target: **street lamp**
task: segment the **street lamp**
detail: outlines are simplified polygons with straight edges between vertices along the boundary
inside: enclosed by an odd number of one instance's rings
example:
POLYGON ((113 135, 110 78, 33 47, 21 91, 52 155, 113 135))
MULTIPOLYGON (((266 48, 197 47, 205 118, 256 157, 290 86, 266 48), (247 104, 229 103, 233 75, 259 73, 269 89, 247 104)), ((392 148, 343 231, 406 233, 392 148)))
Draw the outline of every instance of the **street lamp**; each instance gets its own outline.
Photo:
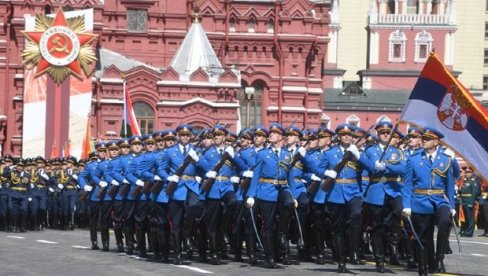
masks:
POLYGON ((253 87, 245 87, 245 92, 247 100, 246 117, 246 127, 249 127, 250 121, 250 102, 251 98, 255 91, 255 88, 253 87))

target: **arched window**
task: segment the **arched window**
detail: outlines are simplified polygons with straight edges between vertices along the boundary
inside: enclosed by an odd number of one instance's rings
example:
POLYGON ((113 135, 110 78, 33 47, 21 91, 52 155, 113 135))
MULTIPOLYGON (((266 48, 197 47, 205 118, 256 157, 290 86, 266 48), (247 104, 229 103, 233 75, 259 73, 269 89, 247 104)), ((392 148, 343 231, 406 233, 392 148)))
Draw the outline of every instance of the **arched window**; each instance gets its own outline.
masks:
POLYGON ((329 129, 330 127, 331 121, 330 117, 326 114, 322 114, 321 117, 321 127, 325 127, 329 129))
POLYGON ((359 128, 360 124, 360 118, 357 116, 353 114, 348 117, 347 116, 346 123, 347 123, 354 126, 358 126, 359 128))
POLYGON ((432 48, 433 39, 431 34, 430 33, 423 30, 422 32, 418 33, 417 34, 415 38, 415 56, 414 61, 417 62, 425 62, 429 56, 429 54, 432 48))
POLYGON ((229 23, 229 31, 231 32, 235 32, 236 30, 236 22, 235 18, 230 18, 229 23))
POLYGON ((379 117, 376 121, 376 123, 383 121, 386 121, 391 122, 391 120, 387 115, 383 115, 379 117))
POLYGON ((391 14, 395 14, 395 0, 390 0, 388 3, 388 13, 391 14))
POLYGON ((406 41, 407 41, 405 33, 398 31, 400 30, 395 30, 397 31, 391 33, 389 37, 389 62, 405 62, 406 58, 406 41))
POLYGON ((133 105, 134 112, 136 116, 141 132, 142 136, 143 135, 155 132, 154 131, 154 112, 153 110, 147 103, 143 102, 134 102, 133 105))
POLYGON ((271 18, 267 23, 267 33, 274 33, 274 22, 271 18))
POLYGON ((240 109, 242 123, 243 127, 254 127, 262 123, 262 102, 264 91, 265 86, 259 81, 248 87, 247 84, 243 83, 238 95, 239 100, 241 108, 240 109))
POLYGON ((248 24, 248 32, 250 33, 254 33, 255 31, 255 26, 256 24, 254 19, 252 18, 251 17, 248 21, 247 26, 248 24))

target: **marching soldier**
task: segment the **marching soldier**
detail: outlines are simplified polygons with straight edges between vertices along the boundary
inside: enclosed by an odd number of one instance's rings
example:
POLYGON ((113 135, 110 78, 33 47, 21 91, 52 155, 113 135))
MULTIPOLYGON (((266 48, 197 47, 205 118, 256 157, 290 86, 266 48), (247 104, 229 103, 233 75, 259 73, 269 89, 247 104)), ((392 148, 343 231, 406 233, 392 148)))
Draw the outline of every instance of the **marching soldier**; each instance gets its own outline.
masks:
POLYGON ((480 180, 473 172, 473 167, 467 166, 464 171, 465 175, 461 186, 459 192, 461 199, 461 203, 465 217, 465 223, 460 235, 464 237, 472 237, 474 229, 475 224, 474 213, 474 206, 476 201, 480 194, 481 184, 480 180))
POLYGON ((76 158, 73 156, 69 156, 66 160, 66 168, 60 171, 57 181, 58 181, 58 187, 61 191, 60 193, 62 204, 62 229, 65 230, 69 229, 73 230, 74 228, 73 222, 74 216, 75 207, 78 196, 77 189, 77 183, 78 177, 74 170, 77 162, 76 158))
POLYGON ((9 208, 11 212, 11 215, 14 226, 14 232, 25 232, 26 221, 27 217, 28 205, 28 199, 33 200, 30 197, 30 175, 25 170, 25 164, 23 159, 19 159, 15 167, 11 168, 9 174, 10 187, 9 202, 9 208))
POLYGON ((8 206, 9 206, 8 202, 9 198, 10 182, 9 175, 10 169, 13 164, 13 158, 8 154, 2 159, 2 163, 0 166, 0 230, 5 231, 10 229, 8 218, 8 206))
POLYGON ((39 155, 35 160, 37 168, 31 170, 31 184, 34 186, 31 191, 31 195, 32 199, 31 204, 31 211, 33 222, 34 230, 39 231, 43 229, 43 225, 46 214, 47 191, 48 185, 49 177, 46 173, 44 167, 46 163, 45 159, 39 155))
POLYGON ((345 167, 339 173, 334 170, 335 166, 341 162, 347 151, 351 153, 355 160, 360 160, 360 153, 358 149, 352 142, 353 125, 343 124, 337 127, 335 131, 339 140, 339 144, 330 150, 326 152, 322 167, 323 174, 318 174, 334 179, 334 181, 327 191, 325 201, 327 208, 331 215, 331 223, 335 253, 336 253, 338 261, 338 272, 342 273, 346 272, 346 246, 345 235, 347 228, 349 231, 349 252, 350 262, 354 264, 359 264, 357 252, 361 227, 361 212, 362 196, 360 179, 362 170, 357 162, 353 160, 348 161, 345 167))
POLYGON ((422 246, 416 243, 417 260, 419 265, 419 275, 427 275, 428 271, 429 241, 433 240, 434 226, 438 228, 436 255, 436 266, 433 270, 439 272, 446 272, 443 261, 447 246, 451 223, 451 216, 455 215, 454 204, 454 185, 455 179, 453 171, 451 158, 439 150, 439 143, 443 136, 440 132, 432 128, 425 128, 422 136, 423 140, 423 151, 407 159, 406 167, 405 182, 403 192, 403 203, 404 207, 403 212, 406 216, 411 216, 413 225, 422 246))
POLYGON ((481 192, 479 200, 479 204, 483 223, 484 233, 479 236, 486 237, 488 237, 488 185, 484 184, 486 185, 482 185, 481 190, 481 192))
MULTIPOLYGON (((278 255, 274 245, 274 231, 277 214, 280 218, 277 228, 278 236, 281 242, 284 237, 284 232, 288 225, 286 218, 289 218, 295 204, 289 189, 288 182, 289 165, 292 159, 290 152, 283 148, 285 129, 279 124, 275 123, 270 126, 268 139, 270 146, 258 152, 256 159, 256 166, 248 193, 248 197, 246 201, 246 206, 251 209, 255 202, 254 198, 257 198, 263 221, 263 236, 265 256, 265 266, 268 268, 276 268, 278 267, 273 257, 278 255)), ((286 250, 283 243, 280 243, 280 252, 286 250)))
POLYGON ((403 155, 403 151, 389 144, 390 140, 390 135, 394 135, 392 132, 393 127, 391 123, 386 121, 382 121, 377 124, 375 128, 377 132, 378 140, 378 144, 367 149, 366 156, 369 160, 369 164, 366 164, 369 174, 370 181, 368 186, 365 191, 364 200, 367 206, 367 211, 372 228, 372 239, 373 251, 376 263, 376 271, 380 273, 384 273, 384 244, 383 242, 385 233, 389 234, 387 239, 390 250, 390 264, 399 265, 398 256, 398 244, 400 240, 401 230, 401 216, 403 208, 401 195, 402 187, 401 177, 404 173, 405 169, 405 163, 403 155))
POLYGON ((172 147, 167 149, 159 162, 157 175, 160 181, 165 180, 169 182, 168 189, 170 184, 175 183, 176 185, 175 189, 168 194, 169 198, 169 215, 171 223, 171 237, 175 256, 174 261, 174 265, 181 265, 181 241, 183 240, 185 250, 188 258, 192 259, 193 251, 193 244, 192 240, 193 226, 195 218, 195 213, 198 207, 200 190, 199 185, 195 177, 197 174, 197 168, 195 164, 200 158, 194 148, 190 143, 192 131, 192 127, 186 124, 182 124, 176 128, 178 143, 172 147), (188 154, 193 161, 186 167, 181 177, 175 174, 178 169, 183 163, 188 154))

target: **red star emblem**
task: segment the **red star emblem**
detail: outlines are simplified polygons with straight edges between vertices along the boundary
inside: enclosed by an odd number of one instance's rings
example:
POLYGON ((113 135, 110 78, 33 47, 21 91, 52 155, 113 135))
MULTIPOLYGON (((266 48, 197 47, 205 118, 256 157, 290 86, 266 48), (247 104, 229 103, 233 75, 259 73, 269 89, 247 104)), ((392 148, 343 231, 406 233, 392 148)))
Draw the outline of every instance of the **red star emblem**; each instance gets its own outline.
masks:
POLYGON ((52 67, 61 67, 65 66, 70 69, 70 73, 81 79, 81 68, 78 59, 79 51, 82 46, 89 43, 95 39, 98 35, 86 33, 76 33, 70 29, 67 21, 61 8, 59 8, 52 24, 46 31, 27 31, 23 33, 28 39, 39 46, 40 55, 40 59, 37 65, 37 76, 41 75, 52 67))

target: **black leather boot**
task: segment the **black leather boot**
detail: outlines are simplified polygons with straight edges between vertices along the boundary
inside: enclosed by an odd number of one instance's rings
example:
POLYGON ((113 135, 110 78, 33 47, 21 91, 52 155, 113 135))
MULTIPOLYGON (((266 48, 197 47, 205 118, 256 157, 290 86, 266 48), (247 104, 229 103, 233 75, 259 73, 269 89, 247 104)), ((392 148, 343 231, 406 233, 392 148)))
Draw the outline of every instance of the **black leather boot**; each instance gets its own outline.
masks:
POLYGON ((126 240, 127 248, 127 255, 133 255, 134 247, 134 234, 133 227, 130 225, 125 225, 124 228, 123 228, 126 240))
POLYGON ((109 250, 109 229, 107 228, 102 228, 101 231, 102 245, 102 249, 104 252, 108 252, 109 250))
POLYGON ((169 234, 165 226, 163 224, 162 228, 161 226, 157 229, 157 233, 159 245, 159 248, 161 256, 161 262, 165 263, 169 263, 169 234))
POLYGON ((220 265, 221 263, 220 257, 218 253, 217 252, 217 240, 216 233, 209 233, 209 243, 210 259, 210 263, 213 265, 220 265))
POLYGON ((373 252, 374 256, 376 265, 376 272, 380 273, 384 273, 385 271, 384 256, 383 235, 383 231, 379 230, 377 230, 372 234, 372 238, 373 252))
POLYGON ((100 249, 98 245, 97 236, 97 227, 96 223, 91 223, 90 226, 90 239, 92 243, 92 250, 98 250, 100 249))
POLYGON ((391 233, 389 237, 388 244, 390 251, 390 259, 389 263, 392 265, 400 265, 399 258, 398 246, 399 240, 399 235, 395 233, 391 233))
POLYGON ((246 236, 246 252, 248 257, 248 261, 250 265, 256 265, 258 262, 256 254, 256 239, 253 233, 247 233, 246 236))
POLYGON ((141 226, 136 226, 136 232, 137 246, 139 250, 139 257, 143 258, 147 258, 146 245, 146 240, 144 228, 141 226))
POLYGON ((123 253, 124 251, 123 241, 123 237, 122 228, 114 228, 114 233, 116 241, 117 247, 117 252, 119 253, 123 253))
POLYGON ((354 265, 361 264, 358 252, 361 230, 360 226, 350 226, 349 233, 349 238, 348 243, 349 249, 348 247, 349 258, 349 262, 354 265))
POLYGON ((178 232, 174 232, 172 233, 171 234, 173 243, 174 259, 174 265, 180 265, 182 264, 181 257, 181 252, 180 235, 178 232))
POLYGON ((333 238, 335 251, 337 255, 338 271, 338 273, 344 273, 348 270, 346 270, 346 265, 345 246, 345 242, 343 238, 339 235, 335 234, 337 235, 333 238))

